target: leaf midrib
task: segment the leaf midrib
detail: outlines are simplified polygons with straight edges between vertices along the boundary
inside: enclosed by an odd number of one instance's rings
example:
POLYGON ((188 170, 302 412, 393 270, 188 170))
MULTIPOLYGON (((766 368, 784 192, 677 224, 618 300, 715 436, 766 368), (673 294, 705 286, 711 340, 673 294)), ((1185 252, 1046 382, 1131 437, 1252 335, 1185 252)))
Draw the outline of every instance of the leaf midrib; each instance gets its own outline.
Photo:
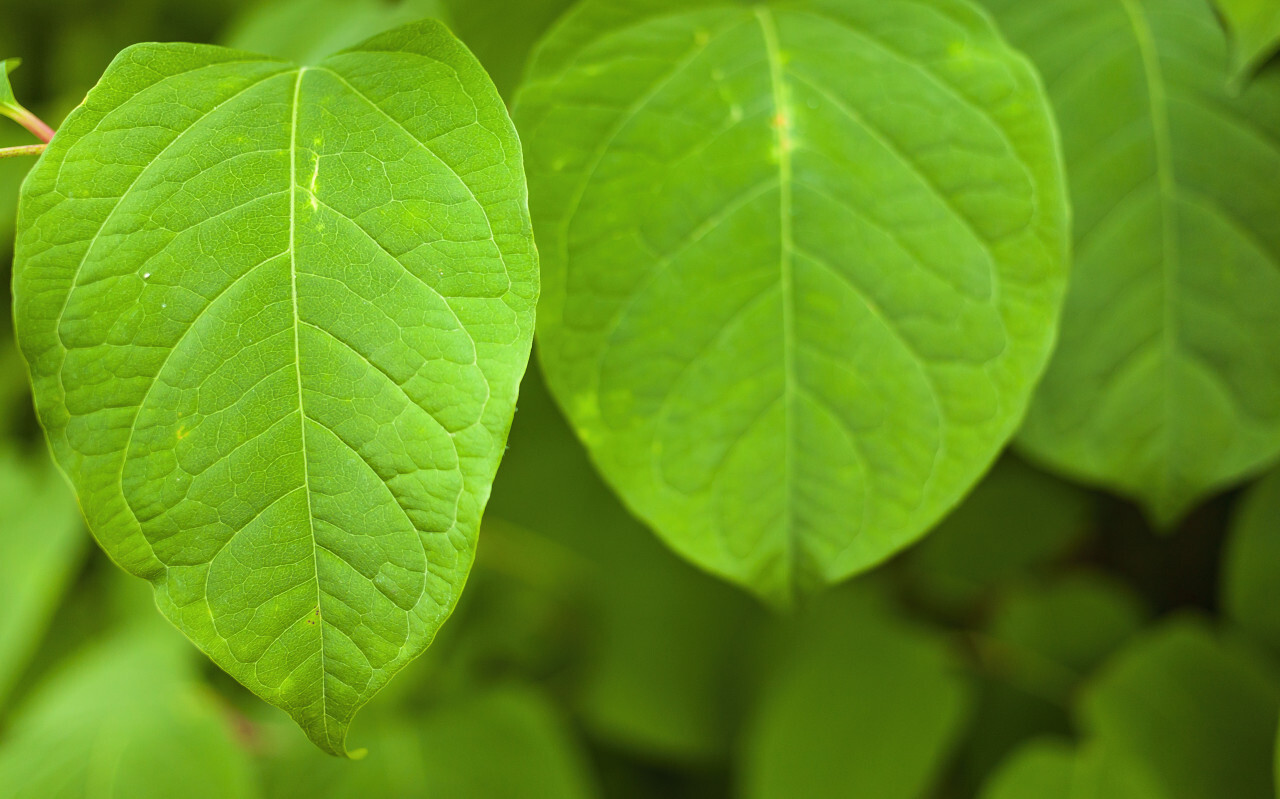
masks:
POLYGON ((300 350, 300 338, 301 322, 299 310, 297 283, 296 238, 297 180, 297 147, 298 119, 303 78, 310 68, 299 67, 292 100, 290 133, 289 242, 291 290, 293 319, 295 371, 297 385, 303 484, 308 528, 312 543, 312 556, 316 587, 317 624, 320 652, 320 700, 321 720, 326 741, 332 744, 328 723, 327 680, 324 635, 325 618, 321 611, 321 591, 318 558, 319 543, 316 536, 309 483, 309 463, 306 428, 307 415, 304 408, 300 350))
POLYGON ((796 537, 793 529, 794 509, 792 498, 793 470, 793 417, 795 413, 795 345, 796 335, 794 317, 794 253, 792 194, 793 188, 792 161, 792 136, 793 114, 789 102, 776 21, 768 6, 758 5, 753 10, 761 29, 769 68, 771 89, 775 116, 772 122, 775 132, 777 150, 779 181, 781 319, 782 331, 784 384, 783 389, 783 472, 785 517, 784 532, 788 580, 791 593, 795 590, 796 537))
MULTIPOLYGON (((1156 163, 1156 175, 1161 201, 1162 250, 1161 269, 1163 280, 1164 311, 1162 329, 1162 369, 1164 376, 1163 404, 1165 416, 1165 440, 1170 456, 1175 448, 1171 439, 1174 431, 1175 379, 1173 365, 1179 337, 1177 326, 1177 283, 1180 270, 1180 255, 1174 223, 1175 213, 1173 206, 1178 191, 1172 156, 1172 138, 1163 70, 1150 22, 1139 0, 1121 0, 1132 28, 1142 62, 1147 89, 1156 163)), ((1163 475, 1166 493, 1173 484, 1174 458, 1166 456, 1163 460, 1163 475)))

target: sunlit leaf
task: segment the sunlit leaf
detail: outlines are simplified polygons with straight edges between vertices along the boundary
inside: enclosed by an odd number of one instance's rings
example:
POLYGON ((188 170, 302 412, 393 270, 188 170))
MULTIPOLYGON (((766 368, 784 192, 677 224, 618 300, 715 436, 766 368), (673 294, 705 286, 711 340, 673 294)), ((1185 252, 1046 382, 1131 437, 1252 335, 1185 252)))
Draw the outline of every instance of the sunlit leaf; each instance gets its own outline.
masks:
POLYGON ((867 568, 921 536, 977 481, 1016 427, 1049 352, 1065 275, 1067 212, 1052 123, 1035 74, 999 37, 983 14, 963 0, 805 0, 749 5, 728 0, 587 0, 562 20, 538 50, 515 110, 529 154, 531 197, 548 276, 539 329, 541 359, 551 388, 609 483, 670 546, 695 563, 779 604, 867 568))
POLYGON ((67 122, 24 186, 15 283, 18 332, 34 379, 38 411, 56 455, 75 485, 91 529, 118 564, 153 583, 161 610, 222 667, 263 698, 287 710, 321 748, 341 754, 350 718, 398 669, 425 649, 455 603, 473 558, 477 527, 504 445, 530 343, 537 278, 518 144, 504 107, 480 66, 440 24, 430 21, 401 27, 306 69, 212 46, 143 45, 125 50, 67 122))
POLYGON ((1280 194, 1274 190, 1280 167, 1280 73, 1261 76, 1244 96, 1234 99, 1225 92, 1226 39, 1206 0, 987 0, 1010 39, 1037 60, 1057 112, 1075 214, 1075 258, 1059 346, 1020 439, 1027 453, 1065 473, 1140 500, 1159 523, 1170 524, 1202 498, 1253 473, 1280 455, 1280 224, 1280 194))

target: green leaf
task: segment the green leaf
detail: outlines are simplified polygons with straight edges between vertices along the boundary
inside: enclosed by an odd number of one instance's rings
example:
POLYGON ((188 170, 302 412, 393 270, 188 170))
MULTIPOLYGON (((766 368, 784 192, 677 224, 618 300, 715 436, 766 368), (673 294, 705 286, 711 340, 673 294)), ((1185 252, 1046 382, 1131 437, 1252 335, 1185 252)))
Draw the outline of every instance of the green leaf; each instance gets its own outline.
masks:
POLYGON ((477 528, 504 445, 531 339, 537 276, 518 142, 501 101, 479 65, 439 23, 429 21, 398 28, 308 69, 208 45, 141 45, 124 51, 64 126, 23 187, 15 287, 18 335, 32 372, 38 412, 58 460, 71 477, 92 531, 118 564, 153 583, 161 611, 217 663, 257 694, 289 712, 321 748, 340 755, 351 717, 398 669, 425 649, 455 604, 474 555, 477 528))
POLYGON ((1227 548, 1223 558, 1222 605, 1225 615, 1240 631, 1275 654, 1280 654, 1280 605, 1277 601, 1277 588, 1280 584, 1280 472, 1273 472, 1252 488, 1238 505, 1230 529, 1227 548))
MULTIPOLYGON (((570 702, 587 732, 611 748, 637 754, 649 761, 683 765, 722 762, 731 747, 742 703, 736 676, 742 672, 742 652, 766 619, 762 608, 748 596, 683 562, 631 517, 593 471, 584 452, 556 408, 538 371, 533 369, 522 384, 519 410, 511 438, 511 449, 498 478, 477 561, 482 565, 506 539, 494 535, 488 522, 498 516, 536 532, 548 546, 581 564, 576 582, 566 574, 557 579, 560 586, 580 584, 580 653, 561 643, 558 651, 576 653, 574 686, 570 702)), ((550 551, 540 557, 505 558, 529 572, 544 575, 567 571, 552 564, 550 551)), ((502 624, 510 630, 512 615, 504 614, 502 624)))
POLYGON ((248 756, 232 738, 230 720, 205 687, 196 683, 192 654, 173 631, 157 625, 119 632, 79 653, 35 693, 13 718, 0 747, 0 783, 9 799, 79 799, 90 796, 164 799, 179 796, 194 799, 250 799, 258 795, 248 756))
POLYGON ((1065 274, 1067 212, 1052 123, 1033 71, 965 0, 798 0, 749 6, 730 0, 589 0, 575 8, 540 46, 515 111, 529 151, 531 195, 548 274, 538 336, 548 383, 607 480, 672 548, 695 563, 778 603, 869 568, 921 536, 979 479, 1016 427, 1049 351, 1065 274))
POLYGON ((0 61, 0 107, 7 110, 21 108, 17 101, 9 80, 9 74, 21 64, 21 59, 11 58, 0 61))
POLYGON ((742 795, 745 799, 867 797, 879 799, 913 799, 928 795, 963 727, 970 692, 941 639, 897 620, 859 594, 843 591, 821 598, 802 620, 794 640, 789 642, 778 671, 767 684, 743 734, 745 738, 738 769, 742 795))
POLYGON ((1238 90, 1246 85, 1254 73, 1258 70, 1280 50, 1280 4, 1272 0, 1215 0, 1216 5, 1225 22, 1231 37, 1231 46, 1230 50, 1232 87, 1238 90))
POLYGON ((1078 752, 1053 741, 1037 741, 1026 745, 1006 762, 984 788, 980 799, 1169 799, 1147 771, 1141 766, 1096 743, 1090 743, 1078 752))
POLYGON ((1015 676, 1046 687, 1056 687, 1064 696, 1143 626, 1146 614, 1140 600, 1122 583, 1114 582, 1100 575, 1080 572, 1056 581, 1028 586, 1007 596, 996 610, 990 625, 990 634, 1001 646, 1009 649, 1015 676))
POLYGON ((364 799, 381 796, 415 799, 490 799, 497 797, 521 797, 555 799, 587 799, 597 795, 583 749, 553 705, 538 691, 511 685, 459 699, 414 718, 394 715, 378 718, 370 732, 373 748, 368 758, 354 764, 322 759, 314 750, 290 750, 281 758, 268 762, 265 781, 271 796, 314 796, 318 799, 364 799))
POLYGON ((25 460, 7 446, 0 446, 0 508, 4 509, 4 521, 0 525, 0 648, 0 709, 4 708, 7 696, 38 645, 65 589, 81 563, 87 541, 80 515, 63 479, 43 457, 38 461, 25 460))
POLYGON ((1280 224, 1280 199, 1273 176, 1280 173, 1280 75, 1263 75, 1243 98, 1227 97, 1224 87, 1225 40, 1205 0, 986 0, 1012 41, 1037 60, 1057 112, 1072 194, 1075 224, 1075 263, 1057 353, 1039 390, 1020 440, 1026 453, 1064 473, 1140 500, 1159 523, 1172 524, 1200 499, 1255 472, 1280 454, 1280 224))
POLYGON ((1132 645, 1103 670, 1081 698, 1080 713, 1083 726, 1106 747, 1147 770, 1168 799, 1204 799, 1211 796, 1238 799, 1274 799, 1272 770, 1278 711, 1280 707, 1280 675, 1245 648, 1217 636, 1197 621, 1179 620, 1163 626, 1132 645))
POLYGON ((963 605, 1062 556, 1078 543, 1091 524, 1095 502, 1087 492, 1036 470, 1013 458, 1003 458, 956 510, 906 557, 913 581, 936 603, 951 610, 963 605))
POLYGON ((226 46, 252 52, 260 52, 302 64, 314 64, 338 50, 355 45, 372 36, 399 25, 428 17, 445 20, 439 0, 401 0, 389 3, 381 0, 270 0, 253 7, 237 20, 226 37, 226 46))
POLYGON ((1075 751, 1070 747, 1055 741, 1037 741, 1026 745, 1007 759, 1005 763, 987 783, 981 793, 981 799, 1075 799, 1070 787, 1076 763, 1075 751))

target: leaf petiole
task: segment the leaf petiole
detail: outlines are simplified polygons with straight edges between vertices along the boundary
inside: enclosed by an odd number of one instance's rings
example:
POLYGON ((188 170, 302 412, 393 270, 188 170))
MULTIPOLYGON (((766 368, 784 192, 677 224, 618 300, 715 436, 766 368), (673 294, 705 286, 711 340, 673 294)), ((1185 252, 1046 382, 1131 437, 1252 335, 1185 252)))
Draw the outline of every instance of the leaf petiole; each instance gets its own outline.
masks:
POLYGON ((5 158, 27 156, 39 156, 46 148, 48 144, 41 144, 27 145, 4 148, 0 148, 0 158, 5 158))

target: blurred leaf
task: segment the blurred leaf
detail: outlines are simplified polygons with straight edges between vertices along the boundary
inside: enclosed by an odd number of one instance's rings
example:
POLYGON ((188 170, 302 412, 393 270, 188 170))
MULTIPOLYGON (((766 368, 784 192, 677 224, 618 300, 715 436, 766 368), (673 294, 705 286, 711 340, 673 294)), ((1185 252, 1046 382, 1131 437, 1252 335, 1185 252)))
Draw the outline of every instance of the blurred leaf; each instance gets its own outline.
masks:
POLYGON ((1010 758, 984 788, 980 799, 1167 799, 1148 773, 1140 766, 1096 744, 1090 744, 1078 751, 1058 742, 1038 741, 1028 744, 1010 758))
MULTIPOLYGON (((487 518, 515 523, 536 532, 582 561, 577 570, 587 573, 584 596, 586 621, 591 624, 572 701, 584 724, 597 738, 648 758, 674 762, 704 761, 727 754, 737 716, 739 678, 745 641, 764 616, 752 599, 682 562, 627 513, 594 472, 582 448, 555 407, 537 370, 531 370, 522 385, 519 410, 487 518)), ((521 559, 529 572, 563 574, 564 567, 549 565, 549 554, 521 559)), ((489 545, 482 537, 481 558, 489 545)))
POLYGON ((1280 455, 1280 224, 1280 195, 1274 188, 1280 169, 1280 72, 1260 77, 1242 98, 1229 98, 1224 87, 1225 37, 1207 0, 985 0, 1012 41, 1036 60, 1056 108, 1074 208, 1075 238, 1073 273, 1057 350, 1022 430, 1020 443, 1026 453, 1064 473, 1139 500, 1157 523, 1169 526, 1209 494, 1251 476, 1280 455))
POLYGON ((1001 674, 984 674, 977 679, 974 706, 950 771, 949 784, 962 796, 972 796, 998 766, 1027 741, 1048 736, 1068 736, 1073 732, 1067 708, 1062 707, 1060 697, 1047 697, 1044 690, 1030 691, 1001 674))
POLYGON ((1013 435, 1051 349, 1065 281, 1068 234, 1066 198, 1049 107, 1030 64, 1004 44, 985 14, 965 0, 815 0, 749 7, 733 0, 590 0, 575 7, 540 46, 515 109, 527 149, 531 201, 544 260, 545 292, 538 316, 539 352, 549 385, 608 482, 669 546, 695 564, 780 605, 870 568, 924 535, 972 488, 1013 435))
POLYGON ((926 539, 910 552, 905 562, 915 580, 934 603, 955 608, 1000 584, 1025 575, 1031 570, 1061 556, 1077 543, 1088 528, 1094 507, 1089 493, 1032 468, 1014 457, 1003 458, 980 484, 926 539))
POLYGON ((228 47, 275 56, 300 64, 315 64, 329 55, 360 43, 376 34, 405 23, 429 17, 447 21, 439 0, 269 0, 255 6, 236 22, 224 38, 228 47))
POLYGON ((455 31, 471 49, 486 68, 505 99, 511 101, 522 77, 530 54, 538 40, 557 18, 573 4, 576 0, 443 0, 449 8, 455 31))
POLYGON ((1093 672, 1102 661, 1139 631, 1145 621, 1146 613, 1139 599, 1124 585, 1099 575, 1081 572, 1056 581, 1025 586, 1004 599, 997 609, 990 626, 990 635, 1000 649, 994 656, 1009 659, 1007 666, 1015 679, 1029 688, 1040 687, 1050 696, 1066 697, 1080 679, 1093 672))
POLYGON ((531 340, 538 281, 517 138, 503 105, 479 64, 440 23, 429 20, 397 28, 306 69, 210 46, 142 44, 123 53, 64 126, 24 186, 14 287, 18 334, 34 378, 37 406, 53 451, 72 479, 92 530, 119 565, 153 583, 161 611, 217 663, 258 695, 289 712, 320 748, 342 755, 351 718, 402 666, 425 650, 455 604, 471 565, 480 518, 498 464, 531 340))
POLYGON ((415 719, 393 714, 371 715, 367 724, 362 719, 359 735, 369 742, 370 754, 358 763, 324 758, 312 749, 294 746, 266 765, 267 797, 309 796, 318 799, 365 799, 376 796, 431 799, 581 799, 596 796, 583 751, 553 707, 541 694, 525 688, 507 687, 455 701, 415 719))
POLYGON ((837 798, 916 799, 929 793, 962 731, 970 693, 942 641, 889 615, 862 592, 841 590, 822 597, 799 619, 795 637, 782 651, 778 672, 766 685, 745 731, 738 778, 744 798, 751 799, 837 798))
POLYGON ((131 799, 237 799, 258 796, 247 757, 232 739, 229 721, 205 688, 194 682, 193 653, 173 630, 143 627, 117 633, 77 654, 35 692, 17 713, 0 746, 0 785, 11 799, 81 799, 85 797, 127 797, 131 799))
POLYGON ((1215 0, 1231 36, 1231 79, 1234 87, 1241 88, 1247 84, 1252 75, 1280 50, 1280 3, 1275 0, 1215 0))
POLYGON ((1056 742, 1046 741, 1029 743, 1011 756, 981 792, 981 799, 1076 799, 1070 789, 1076 762, 1075 750, 1069 746, 1056 742))
POLYGON ((1245 648, 1215 634, 1199 622, 1185 619, 1170 622, 1136 641, 1104 668, 1082 696, 1079 711, 1083 726, 1103 746, 1148 772, 1167 799, 1274 799, 1273 765, 1277 714, 1280 709, 1280 676, 1245 648))
POLYGON ((1249 490, 1239 504, 1231 525, 1221 580, 1222 604, 1227 619, 1255 642, 1268 648, 1273 654, 1280 655, 1280 470, 1270 474, 1249 490))
POLYGON ((4 707, 9 692, 35 650, 69 582, 81 563, 89 539, 72 495, 61 475, 57 473, 42 449, 35 458, 22 458, 10 447, 0 442, 0 609, 0 708, 4 707))

